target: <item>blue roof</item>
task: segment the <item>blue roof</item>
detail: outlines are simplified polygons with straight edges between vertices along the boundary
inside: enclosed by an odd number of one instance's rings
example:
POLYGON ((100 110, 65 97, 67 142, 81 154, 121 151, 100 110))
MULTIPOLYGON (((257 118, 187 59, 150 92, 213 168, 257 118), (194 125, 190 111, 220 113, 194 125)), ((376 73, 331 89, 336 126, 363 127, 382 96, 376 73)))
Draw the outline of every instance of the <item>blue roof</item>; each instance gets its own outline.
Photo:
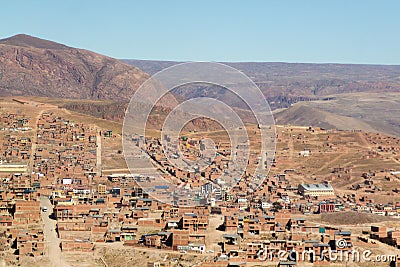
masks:
POLYGON ((351 235, 351 231, 335 231, 335 233, 333 234, 337 235, 350 236, 351 235))
POLYGON ((154 186, 155 189, 169 189, 169 186, 165 185, 157 185, 159 186, 154 186))

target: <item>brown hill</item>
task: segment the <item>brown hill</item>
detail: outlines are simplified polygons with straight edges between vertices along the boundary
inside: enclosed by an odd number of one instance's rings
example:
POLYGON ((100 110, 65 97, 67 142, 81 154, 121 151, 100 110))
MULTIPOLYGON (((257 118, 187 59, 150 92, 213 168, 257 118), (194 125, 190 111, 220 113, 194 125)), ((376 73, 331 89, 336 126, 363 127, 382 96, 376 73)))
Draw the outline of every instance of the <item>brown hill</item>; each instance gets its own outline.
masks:
POLYGON ((275 119, 278 124, 287 124, 309 126, 319 126, 325 128, 334 128, 346 130, 361 130, 369 132, 380 132, 395 136, 400 136, 400 93, 387 93, 357 93, 332 95, 323 100, 305 101, 294 104, 289 108, 275 113, 275 119))
MULTIPOLYGON (((286 110, 275 113, 276 123, 281 124, 287 124, 307 126, 319 126, 325 128, 334 128, 351 130, 376 131, 400 137, 400 65, 324 64, 294 63, 264 62, 243 62, 241 63, 224 63, 240 70, 251 78, 259 87, 267 99, 273 110, 286 110)), ((235 95, 220 87, 211 85, 204 86, 196 84, 190 87, 175 89, 174 94, 186 99, 204 96, 216 98, 231 106, 243 109, 248 109, 235 95)), ((151 74, 178 63, 169 61, 123 60, 151 74)))
POLYGON ((134 92, 149 76, 137 68, 115 59, 86 50, 73 48, 61 44, 21 34, 12 37, 0 40, 0 96, 21 95, 26 95, 81 99, 98 99, 129 100, 134 92))
POLYGON ((331 129, 351 130, 355 129, 370 132, 375 130, 369 124, 361 120, 355 118, 339 115, 321 110, 320 109, 308 106, 302 103, 297 103, 291 107, 282 111, 278 112, 274 115, 276 123, 281 125, 290 124, 294 125, 311 126, 317 126, 322 128, 331 129))
POLYGON ((33 47, 47 49, 67 49, 72 48, 52 41, 37 38, 29 35, 23 34, 19 34, 14 36, 0 40, 1 45, 2 44, 6 44, 15 46, 28 47, 33 47))
MULTIPOLYGON (((287 108, 292 104, 301 101, 323 99, 327 96, 334 94, 353 93, 358 93, 363 92, 367 93, 400 92, 400 65, 376 65, 354 64, 323 64, 301 63, 265 62, 239 62, 235 63, 225 62, 224 63, 241 71, 251 78, 259 87, 268 100, 272 109, 287 108)), ((125 62, 141 69, 151 74, 181 62, 165 61, 139 60, 122 60, 125 62)), ((212 93, 222 101, 234 104, 230 95, 225 93, 222 89, 212 93)), ((202 94, 209 88, 205 88, 203 91, 181 90, 179 94, 188 98, 202 94)))

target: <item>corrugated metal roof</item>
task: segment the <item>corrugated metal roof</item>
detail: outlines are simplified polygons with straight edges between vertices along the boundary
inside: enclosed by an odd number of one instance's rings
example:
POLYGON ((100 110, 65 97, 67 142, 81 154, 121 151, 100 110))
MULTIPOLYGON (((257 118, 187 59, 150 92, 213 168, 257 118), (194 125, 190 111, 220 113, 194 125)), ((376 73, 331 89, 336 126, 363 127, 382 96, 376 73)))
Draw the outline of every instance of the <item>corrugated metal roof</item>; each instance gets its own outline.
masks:
POLYGON ((314 190, 333 190, 333 188, 330 184, 326 184, 322 183, 324 184, 302 184, 301 186, 306 190, 311 190, 309 191, 314 190))

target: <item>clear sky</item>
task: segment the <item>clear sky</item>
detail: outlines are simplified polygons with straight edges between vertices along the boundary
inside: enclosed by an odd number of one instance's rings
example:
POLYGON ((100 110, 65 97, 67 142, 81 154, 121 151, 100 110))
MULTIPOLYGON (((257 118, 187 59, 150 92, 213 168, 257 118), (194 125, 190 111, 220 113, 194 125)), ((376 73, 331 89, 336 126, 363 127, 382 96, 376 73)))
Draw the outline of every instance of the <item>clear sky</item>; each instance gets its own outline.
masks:
POLYGON ((311 0, 217 1, 168 1, 164 0, 154 1, 142 0, 138 1, 44 0, 9 1, 1 2, 0 11, 0 38, 6 37, 19 33, 24 33, 63 43, 70 46, 87 49, 117 58, 193 61, 269 61, 292 62, 328 62, 351 63, 400 64, 400 1, 378 0, 311 0))

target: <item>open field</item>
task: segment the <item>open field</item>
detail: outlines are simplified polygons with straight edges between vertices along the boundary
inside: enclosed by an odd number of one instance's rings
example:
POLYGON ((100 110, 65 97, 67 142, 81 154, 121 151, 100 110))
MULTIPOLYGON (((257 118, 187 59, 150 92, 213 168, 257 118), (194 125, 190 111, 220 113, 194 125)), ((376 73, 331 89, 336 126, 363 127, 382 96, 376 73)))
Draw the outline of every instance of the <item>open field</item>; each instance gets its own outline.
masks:
POLYGON ((345 130, 361 130, 369 132, 377 132, 384 133, 395 136, 400 136, 400 112, 399 108, 400 98, 400 93, 390 92, 383 92, 381 93, 358 93, 331 95, 327 96, 320 100, 298 102, 289 108, 275 114, 276 119, 278 124, 289 124, 309 126, 317 126, 329 129, 334 128, 345 130), (390 111, 390 116, 387 112, 390 111))

